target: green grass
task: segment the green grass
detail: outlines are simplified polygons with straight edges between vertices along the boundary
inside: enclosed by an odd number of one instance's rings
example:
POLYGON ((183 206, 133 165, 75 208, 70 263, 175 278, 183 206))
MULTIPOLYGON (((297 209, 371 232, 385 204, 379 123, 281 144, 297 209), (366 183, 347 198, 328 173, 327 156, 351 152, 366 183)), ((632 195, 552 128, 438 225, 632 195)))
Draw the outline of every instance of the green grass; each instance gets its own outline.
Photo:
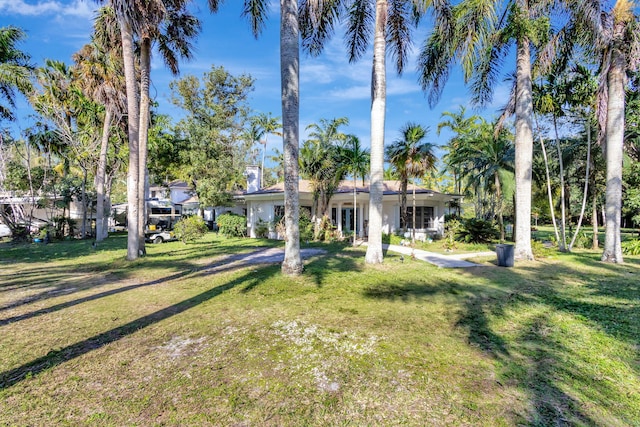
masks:
POLYGON ((235 268, 228 258, 280 243, 247 239, 224 240, 210 233, 203 242, 187 245, 177 242, 148 246, 148 256, 134 263, 124 261, 126 237, 117 235, 95 248, 83 240, 49 245, 0 246, 0 425, 50 426, 191 425, 390 425, 469 425, 500 426, 525 425, 640 425, 640 257, 626 257, 624 266, 599 263, 599 253, 584 251, 501 268, 490 264, 470 269, 444 269, 388 253, 382 266, 365 266, 364 249, 338 245, 323 246, 328 252, 307 261, 303 277, 282 277, 278 264, 235 268))

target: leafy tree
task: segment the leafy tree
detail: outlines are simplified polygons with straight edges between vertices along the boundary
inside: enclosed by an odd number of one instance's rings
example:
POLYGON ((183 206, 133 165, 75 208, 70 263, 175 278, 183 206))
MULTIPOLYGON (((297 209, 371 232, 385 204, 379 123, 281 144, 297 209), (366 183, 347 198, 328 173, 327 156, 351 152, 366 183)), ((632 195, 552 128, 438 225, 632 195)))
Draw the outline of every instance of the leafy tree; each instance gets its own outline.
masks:
POLYGON ((178 152, 179 160, 178 177, 190 183, 198 196, 201 206, 223 206, 231 203, 231 191, 237 189, 238 179, 244 170, 244 160, 247 149, 240 136, 249 111, 248 96, 253 87, 253 80, 249 75, 233 76, 222 67, 213 66, 210 72, 204 73, 201 80, 193 76, 186 76, 171 83, 173 104, 185 110, 187 116, 176 125, 177 135, 180 139, 178 152))
MULTIPOLYGON (((469 185, 474 187, 478 200, 486 201, 490 193, 495 195, 495 208, 488 217, 498 217, 501 241, 505 239, 504 230, 503 210, 504 200, 504 187, 513 180, 514 148, 511 135, 504 129, 496 132, 493 124, 481 119, 481 120, 465 133, 464 138, 458 140, 456 149, 448 154, 447 160, 449 164, 461 169, 461 178, 466 179, 469 185)), ((483 207, 479 204, 476 210, 476 216, 483 216, 481 212, 483 207)))
POLYGON ((83 184, 80 200, 83 207, 83 220, 81 226, 81 236, 86 237, 86 231, 89 204, 87 188, 89 173, 95 170, 98 160, 95 155, 100 139, 100 131, 102 127, 102 108, 86 96, 80 89, 72 68, 59 61, 47 60, 45 66, 37 70, 37 76, 39 87, 32 95, 31 102, 35 110, 52 124, 65 146, 65 153, 71 161, 81 169, 83 184))

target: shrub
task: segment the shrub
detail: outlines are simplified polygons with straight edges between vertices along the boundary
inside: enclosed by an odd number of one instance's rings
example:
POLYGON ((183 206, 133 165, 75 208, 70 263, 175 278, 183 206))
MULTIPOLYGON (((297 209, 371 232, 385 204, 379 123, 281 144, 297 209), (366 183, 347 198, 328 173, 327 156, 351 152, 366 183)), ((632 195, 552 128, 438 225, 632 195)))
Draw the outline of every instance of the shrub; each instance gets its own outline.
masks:
POLYGON ((640 239, 637 239, 633 240, 629 240, 621 243, 622 250, 624 254, 631 255, 640 255, 640 239))
POLYGON ((306 242, 313 240, 313 224, 311 220, 311 217, 309 213, 305 208, 300 211, 299 230, 300 228, 300 240, 306 242))
POLYGON ((456 242, 456 236, 459 231, 461 227, 461 223, 456 219, 452 219, 445 223, 443 239, 443 247, 447 250, 452 250, 457 247, 456 242))
POLYGON ((177 238, 181 240, 183 243, 194 242, 203 237, 208 232, 208 228, 202 217, 196 216, 189 216, 181 219, 175 224, 174 229, 177 238))
POLYGON ((226 213, 221 215, 217 219, 217 223, 219 227, 219 231, 223 236, 228 237, 246 237, 247 225, 247 220, 245 216, 239 215, 232 213, 226 213))
POLYGON ((592 241, 591 236, 587 235, 585 231, 581 229, 578 233, 578 234, 574 243, 574 248, 590 248, 592 244, 592 241))
POLYGON ((462 224, 462 228, 459 234, 460 239, 468 243, 487 243, 499 237, 499 233, 494 223, 493 222, 474 218, 464 219, 462 224))
POLYGON ((270 229, 270 223, 268 222, 262 221, 262 219, 259 219, 258 223, 256 224, 255 229, 256 237, 261 238, 268 238, 270 229))
POLYGON ((61 240, 66 236, 73 236, 77 225, 75 220, 70 218, 60 216, 52 217, 52 219, 54 226, 54 237, 59 240, 61 240))
POLYGON ((315 238, 315 240, 324 241, 329 242, 335 239, 335 228, 332 223, 330 218, 326 215, 321 218, 315 238))
POLYGON ((552 256, 556 251, 551 247, 547 247, 543 242, 536 240, 532 239, 531 244, 532 253, 535 259, 546 258, 552 256))

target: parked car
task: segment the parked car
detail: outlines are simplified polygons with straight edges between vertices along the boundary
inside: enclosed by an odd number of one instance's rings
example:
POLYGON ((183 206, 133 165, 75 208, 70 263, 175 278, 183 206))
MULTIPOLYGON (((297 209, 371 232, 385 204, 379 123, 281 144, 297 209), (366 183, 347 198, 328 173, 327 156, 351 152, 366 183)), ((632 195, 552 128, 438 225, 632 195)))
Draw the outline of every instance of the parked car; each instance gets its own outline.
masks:
POLYGON ((6 224, 0 223, 0 238, 6 237, 10 237, 12 236, 12 232, 11 230, 6 224))

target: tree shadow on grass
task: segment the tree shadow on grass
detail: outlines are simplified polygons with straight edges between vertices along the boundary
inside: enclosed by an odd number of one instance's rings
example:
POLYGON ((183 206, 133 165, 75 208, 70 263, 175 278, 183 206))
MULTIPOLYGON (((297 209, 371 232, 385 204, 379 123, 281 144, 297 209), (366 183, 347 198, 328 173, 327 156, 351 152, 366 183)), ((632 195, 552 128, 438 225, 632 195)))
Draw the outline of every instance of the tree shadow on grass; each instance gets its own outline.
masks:
MULTIPOLYGON (((0 389, 6 389, 32 376, 105 346, 147 327, 197 306, 249 280, 253 273, 249 271, 236 279, 208 290, 178 303, 132 321, 126 324, 86 339, 56 351, 52 351, 37 359, 10 370, 0 373, 0 389)), ((178 274, 172 277, 136 286, 146 286, 181 277, 187 274, 178 274)), ((203 276, 220 270, 210 271, 211 269, 198 273, 203 276)), ((277 269, 270 269, 272 275, 276 274, 277 269)))
POLYGON ((348 272, 361 271, 363 267, 361 257, 361 253, 357 252, 340 252, 338 253, 331 253, 321 258, 305 267, 305 274, 312 276, 317 287, 320 288, 326 284, 326 278, 338 272, 348 272))
POLYGON ((150 281, 130 285, 108 290, 72 300, 63 302, 55 305, 19 315, 10 317, 4 319, 0 319, 0 326, 37 317, 46 314, 58 311, 84 303, 118 294, 140 288, 153 286, 183 278, 187 276, 197 277, 211 274, 220 273, 245 267, 245 261, 251 258, 251 263, 258 264, 268 264, 273 262, 271 255, 262 255, 262 248, 257 251, 230 255, 214 263, 204 266, 196 268, 190 264, 180 265, 182 271, 150 281))
MULTIPOLYGON (((121 267, 113 269, 113 255, 107 255, 104 261, 79 261, 72 269, 68 266, 56 266, 24 269, 18 274, 7 272, 0 273, 0 292, 41 290, 27 295, 20 299, 0 306, 0 312, 49 299, 94 289, 103 285, 110 285, 126 279, 137 265, 122 261, 121 267), (110 271, 108 276, 101 275, 102 271, 110 271), (86 277, 92 274, 96 277, 86 277)), ((241 257, 248 253, 254 253, 281 245, 262 242, 247 244, 239 244, 237 239, 197 243, 186 245, 176 242, 176 248, 172 248, 170 252, 162 251, 155 253, 152 248, 142 261, 145 268, 176 271, 178 276, 222 263, 233 261, 234 257, 241 257), (205 260, 206 264, 195 262, 205 260), (166 259, 169 254, 170 260, 166 259)), ((61 242, 65 245, 75 249, 73 253, 81 252, 88 243, 86 240, 77 242, 61 242)), ((140 287, 135 286, 108 291, 100 295, 105 296, 140 287)), ((109 249, 89 249, 93 254, 108 253, 109 249)), ((40 261, 46 262, 49 258, 58 259, 49 246, 48 258, 40 261)), ((41 314, 56 310, 55 307, 40 310, 41 314)), ((84 302, 96 299, 91 297, 84 297, 77 301, 84 302)), ((0 320, 0 326, 9 323, 15 319, 0 320)), ((64 308, 77 304, 72 303, 62 303, 60 307, 64 308)), ((34 317, 25 314, 24 318, 34 317)), ((161 248, 166 249, 166 243, 161 248)))
MULTIPOLYGON (((640 314, 637 310, 639 271, 637 263, 623 266, 607 266, 603 279, 594 278, 592 267, 597 269, 602 265, 592 255, 578 256, 576 262, 590 268, 585 269, 567 262, 535 263, 512 269, 473 269, 455 270, 460 276, 450 282, 435 275, 431 281, 403 280, 399 277, 364 289, 363 294, 368 298, 408 301, 419 299, 427 303, 436 295, 453 294, 452 310, 458 309, 455 326, 466 331, 467 343, 500 362, 496 366, 499 380, 520 390, 530 398, 529 412, 512 414, 513 420, 519 424, 542 426, 553 425, 598 425, 602 420, 596 420, 584 409, 586 405, 600 405, 605 406, 622 391, 606 381, 594 381, 589 373, 581 372, 589 363, 589 353, 577 353, 563 343, 568 332, 552 322, 545 313, 552 313, 560 318, 569 314, 584 328, 593 327, 594 334, 604 331, 610 336, 637 347, 640 340, 640 314), (512 326, 518 329, 522 335, 514 339, 509 328, 497 329, 496 325, 514 321, 521 310, 544 311, 527 324, 520 320, 512 326), (583 402, 578 396, 588 396, 583 402), (580 360, 578 367, 572 362, 580 360)), ((610 421, 623 423, 629 420, 629 408, 626 415, 619 415, 614 411, 604 416, 610 421)), ((638 372, 640 367, 636 361, 622 358, 631 371, 638 372)))

